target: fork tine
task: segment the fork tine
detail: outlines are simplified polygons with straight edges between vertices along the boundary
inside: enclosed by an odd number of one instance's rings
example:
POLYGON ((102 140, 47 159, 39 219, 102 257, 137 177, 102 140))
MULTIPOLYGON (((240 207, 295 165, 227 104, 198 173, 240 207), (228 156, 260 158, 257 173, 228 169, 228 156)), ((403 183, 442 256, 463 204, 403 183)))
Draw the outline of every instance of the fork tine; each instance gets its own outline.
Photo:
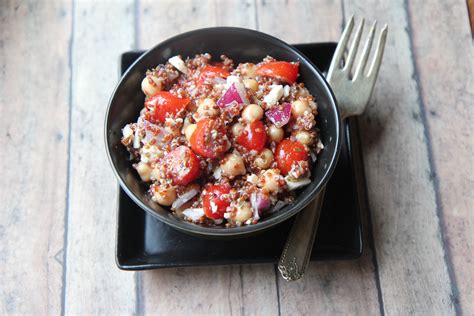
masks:
POLYGON ((384 51, 384 49, 386 41, 388 29, 388 25, 386 24, 382 30, 380 35, 379 38, 378 45, 375 54, 375 56, 371 65, 369 72, 367 76, 368 77, 375 80, 378 74, 380 67, 384 51))
POLYGON ((335 51, 334 56, 331 63, 329 72, 327 73, 332 73, 332 70, 340 65, 341 60, 345 50, 354 25, 354 16, 351 16, 351 17, 346 26, 344 30, 340 40, 335 51))
POLYGON ((362 33, 363 28, 365 23, 365 18, 362 18, 362 19, 356 32, 355 37, 350 48, 346 64, 344 68, 344 70, 348 70, 350 72, 356 56, 362 33))
POLYGON ((375 33, 376 26, 378 21, 374 21, 374 22, 369 32, 368 38, 364 47, 363 51, 362 56, 356 69, 354 77, 354 80, 358 78, 360 75, 364 73, 364 69, 365 69, 372 45, 375 33))

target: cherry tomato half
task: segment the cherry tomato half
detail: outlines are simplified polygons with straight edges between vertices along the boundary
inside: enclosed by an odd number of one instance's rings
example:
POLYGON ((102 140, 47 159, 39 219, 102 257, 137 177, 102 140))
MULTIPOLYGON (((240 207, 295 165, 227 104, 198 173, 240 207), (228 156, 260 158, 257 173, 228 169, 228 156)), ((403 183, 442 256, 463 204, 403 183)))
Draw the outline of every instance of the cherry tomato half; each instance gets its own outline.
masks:
POLYGON ((165 158, 165 162, 167 166, 169 174, 170 174, 175 185, 186 185, 190 183, 200 176, 200 161, 192 150, 186 146, 179 146, 170 152, 165 158))
POLYGON ((278 145, 275 151, 275 158, 278 167, 283 175, 287 175, 291 169, 294 162, 301 161, 308 161, 308 154, 303 144, 289 139, 283 139, 278 145))
POLYGON ((260 121, 256 121, 252 123, 247 125, 246 125, 244 129, 236 139, 239 144, 243 146, 249 150, 255 150, 259 151, 263 149, 265 145, 266 141, 266 137, 267 137, 264 124, 260 121))
POLYGON ((150 119, 152 123, 161 122, 165 122, 165 118, 170 115, 174 115, 185 108, 190 101, 190 99, 186 98, 180 98, 166 91, 159 91, 148 99, 147 99, 145 103, 145 107, 151 112, 150 119))
POLYGON ((216 120, 210 119, 201 119, 197 124, 197 126, 190 139, 191 149, 198 154, 204 157, 211 158, 216 158, 222 155, 229 148, 228 140, 226 136, 226 132, 223 126, 219 124, 216 120))
POLYGON ((198 81, 199 84, 203 84, 207 79, 215 77, 226 78, 230 73, 226 70, 218 66, 206 65, 201 71, 198 81))
POLYGON ((298 73, 299 63, 291 63, 283 61, 274 61, 276 62, 271 62, 263 64, 258 67, 256 71, 256 75, 261 76, 266 76, 282 80, 290 84, 294 83, 298 77, 298 73))
POLYGON ((206 189, 206 194, 203 194, 203 206, 205 214, 208 218, 215 219, 222 219, 227 208, 230 204, 230 201, 228 197, 222 197, 222 195, 230 193, 230 187, 223 185, 213 185, 206 189))

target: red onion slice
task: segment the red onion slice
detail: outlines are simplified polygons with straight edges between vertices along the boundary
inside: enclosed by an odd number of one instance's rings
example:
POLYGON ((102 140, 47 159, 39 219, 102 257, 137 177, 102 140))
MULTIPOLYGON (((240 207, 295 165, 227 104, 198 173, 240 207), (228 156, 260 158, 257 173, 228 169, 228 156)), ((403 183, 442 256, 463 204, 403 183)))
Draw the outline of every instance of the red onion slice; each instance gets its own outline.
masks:
POLYGON ((279 106, 277 106, 267 111, 265 114, 272 123, 276 126, 280 128, 288 123, 290 119, 291 115, 291 104, 286 102, 279 106))
POLYGON ((274 213, 280 210, 285 207, 285 206, 289 204, 288 203, 280 200, 278 200, 275 205, 270 212, 270 213, 274 213))
POLYGON ((269 197, 265 194, 261 192, 253 192, 250 197, 250 201, 253 211, 254 215, 253 218, 257 220, 262 216, 263 211, 264 211, 270 208, 271 204, 269 197))
POLYGON ((217 103, 221 108, 225 108, 230 104, 235 101, 239 104, 248 104, 249 102, 246 96, 246 91, 244 86, 240 82, 236 82, 231 84, 224 94, 217 102, 217 103))
POLYGON ((158 143, 160 143, 165 133, 164 129, 163 128, 144 119, 142 119, 137 122, 139 126, 141 125, 145 131, 145 136, 142 140, 143 143, 146 144, 154 140, 158 143))
POLYGON ((172 207, 173 209, 177 209, 179 208, 193 198, 198 192, 198 190, 196 189, 191 189, 180 196, 173 202, 172 207))

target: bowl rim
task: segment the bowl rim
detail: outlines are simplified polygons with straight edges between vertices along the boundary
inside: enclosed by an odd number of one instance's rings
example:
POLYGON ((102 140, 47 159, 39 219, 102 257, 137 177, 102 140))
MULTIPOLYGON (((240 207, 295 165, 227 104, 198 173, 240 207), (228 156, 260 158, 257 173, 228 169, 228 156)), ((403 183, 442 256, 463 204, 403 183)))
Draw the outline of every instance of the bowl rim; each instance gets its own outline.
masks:
POLYGON ((327 183, 331 176, 336 166, 341 147, 341 141, 342 125, 340 113, 335 96, 328 82, 313 62, 297 49, 289 44, 271 35, 258 31, 250 29, 235 27, 209 27, 207 28, 201 28, 179 34, 169 38, 159 43, 143 53, 123 74, 118 82, 115 86, 109 100, 105 114, 104 129, 104 137, 107 157, 120 186, 129 197, 141 208, 155 218, 165 223, 178 230, 200 236, 223 237, 241 236, 251 234, 268 229, 286 220, 295 215, 305 208, 317 195, 327 183), (320 181, 309 194, 301 195, 291 204, 283 208, 290 207, 284 212, 280 211, 274 217, 256 224, 224 228, 217 228, 207 227, 188 222, 177 218, 173 219, 167 216, 164 216, 156 212, 146 204, 130 190, 124 180, 119 173, 110 153, 109 147, 108 130, 109 116, 112 105, 116 97, 116 94, 135 66, 157 49, 161 49, 171 43, 204 31, 225 31, 234 32, 251 33, 256 36, 277 42, 285 48, 291 51, 301 60, 307 62, 310 67, 312 72, 317 75, 322 82, 325 92, 329 97, 329 102, 334 112, 336 120, 335 132, 335 149, 331 156, 324 174, 320 181))

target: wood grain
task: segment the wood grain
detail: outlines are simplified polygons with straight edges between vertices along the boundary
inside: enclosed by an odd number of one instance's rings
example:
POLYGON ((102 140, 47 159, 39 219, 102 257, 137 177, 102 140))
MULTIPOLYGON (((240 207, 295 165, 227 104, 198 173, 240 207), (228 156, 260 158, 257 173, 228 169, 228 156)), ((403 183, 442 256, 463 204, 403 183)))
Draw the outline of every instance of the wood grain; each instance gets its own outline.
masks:
POLYGON ((66 298, 66 313, 76 315, 109 314, 113 315, 132 314, 136 309, 135 274, 118 270, 115 263, 116 205, 117 188, 116 181, 106 157, 103 136, 103 123, 108 100, 118 79, 117 64, 119 55, 124 51, 130 50, 134 42, 133 31, 133 1, 122 2, 76 2, 74 10, 73 58, 71 132, 70 175, 67 251, 66 298))
POLYGON ((61 308, 62 273, 64 229, 64 216, 67 174, 68 105, 69 92, 68 43, 71 28, 70 3, 58 1, 40 4, 34 1, 0 1, 0 167, 0 315, 35 314, 60 314, 61 308))
POLYGON ((429 161, 429 153, 420 104, 420 96, 416 81, 409 36, 407 14, 403 1, 380 2, 380 1, 365 0, 345 3, 346 17, 353 13, 358 17, 365 17, 370 20, 377 18, 379 22, 389 24, 389 34, 383 62, 372 100, 361 120, 362 140, 374 230, 374 234, 384 311, 391 314, 424 313, 433 314, 452 314, 456 310, 452 300, 451 282, 444 257, 445 254, 442 243, 431 167, 429 161))
MULTIPOLYGON (((230 314, 273 315, 278 313, 278 304, 276 283, 273 265, 245 265, 241 266, 190 268, 184 268, 161 270, 140 273, 140 300, 144 304, 138 308, 146 314, 168 314, 174 312, 181 314, 230 314), (178 293, 185 299, 175 299, 178 293)), ((207 1, 201 6, 196 1, 186 1, 144 2, 140 4, 139 31, 139 41, 142 48, 148 48, 171 36, 196 28, 220 25, 246 27, 255 28, 255 22, 254 5, 253 1, 218 1, 207 1), (166 28, 156 28, 156 21, 163 10, 167 12, 168 18, 160 23, 168 24, 166 28), (160 30, 151 34, 145 31, 153 28, 160 30), (188 20, 190 15, 198 16, 200 19, 188 20)))
POLYGON ((168 38, 193 29, 215 26, 216 12, 214 2, 209 0, 204 1, 188 0, 176 0, 174 1, 166 0, 158 2, 156 1, 147 0, 139 2, 138 14, 139 14, 137 23, 138 27, 138 43, 141 48, 150 48, 168 38))
POLYGON ((337 42, 340 35, 342 20, 341 1, 320 1, 306 0, 302 1, 292 0, 257 0, 258 26, 260 31, 275 35, 281 39, 290 43, 327 42, 337 42))
POLYGON ((214 315, 274 315, 278 313, 277 291, 273 271, 273 265, 261 265, 185 268, 159 270, 140 273, 142 284, 143 305, 140 309, 146 314, 152 314, 166 315, 172 313, 183 315, 197 314, 214 315))
POLYGON ((439 205, 447 250, 448 261, 452 261, 453 276, 459 290, 459 302, 465 315, 474 315, 474 215, 472 211, 474 203, 474 170, 473 166, 474 148, 473 128, 474 120, 474 61, 473 46, 467 18, 466 6, 460 1, 447 7, 443 1, 433 1, 428 4, 423 2, 409 2, 409 11, 411 19, 412 38, 415 61, 418 72, 419 85, 432 147, 433 161, 436 171, 433 175, 435 184, 439 191, 439 205), (430 23, 426 23, 430 16, 436 15, 440 12, 446 12, 430 23))
MULTIPOLYGON (((375 274, 370 247, 366 246, 363 256, 359 260, 343 262, 311 262, 303 280, 287 284, 279 275, 280 303, 281 314, 291 314, 305 315, 312 314, 331 314, 348 313, 376 315, 379 310, 378 296, 376 286, 375 274)), ((340 34, 342 21, 342 9, 339 2, 324 2, 304 1, 300 2, 284 1, 258 1, 258 22, 261 30, 278 37, 294 43, 325 41, 337 41, 340 34)), ((367 232, 367 214, 363 214, 365 230, 367 232)), ((365 237, 364 243, 368 246, 368 241, 365 237)))
MULTIPOLYGON (((355 1, 236 0, 116 1, 98 2, 74 0, 37 2, 8 0, 0 3, 0 165, 0 314, 114 314, 253 314, 257 315, 296 314, 450 314, 458 312, 473 315, 474 216, 472 212, 474 179, 473 107, 474 92, 472 35, 464 0, 446 4, 440 0, 427 2, 360 0, 355 1), (219 25, 240 26, 264 31, 290 42, 337 41, 345 17, 354 14, 390 24, 387 50, 375 93, 365 115, 360 120, 373 228, 374 250, 366 236, 366 250, 360 260, 348 262, 319 262, 310 264, 305 280, 287 284, 276 274, 273 264, 171 269, 137 273, 119 271, 115 265, 116 181, 107 161, 103 144, 103 120, 106 104, 117 79, 117 62, 120 53, 135 47, 147 48, 171 36, 191 29, 219 25)), ((363 213, 363 224, 368 227, 368 214, 363 213)))
POLYGON ((253 29, 257 29, 257 23, 256 0, 214 0, 215 14, 215 26, 230 26, 248 28, 253 29))

